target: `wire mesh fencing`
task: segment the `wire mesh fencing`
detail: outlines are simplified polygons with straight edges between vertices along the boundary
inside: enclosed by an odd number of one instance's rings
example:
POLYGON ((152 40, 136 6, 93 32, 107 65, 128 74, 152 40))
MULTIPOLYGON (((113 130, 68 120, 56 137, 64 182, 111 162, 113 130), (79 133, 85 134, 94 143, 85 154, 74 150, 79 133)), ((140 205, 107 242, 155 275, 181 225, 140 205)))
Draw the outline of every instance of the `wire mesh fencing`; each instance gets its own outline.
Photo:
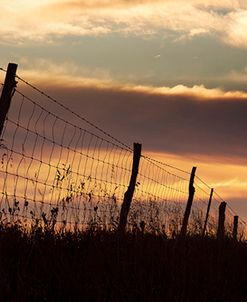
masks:
POLYGON ((188 195, 188 186, 190 174, 168 166, 164 166, 159 162, 144 156, 141 157, 136 189, 129 216, 129 226, 133 228, 143 226, 148 232, 162 232, 170 236, 179 232, 188 195))
MULTIPOLYGON (((0 221, 7 224, 18 223, 27 227, 32 225, 61 230, 66 229, 103 229, 112 230, 117 228, 124 195, 127 190, 132 171, 133 152, 132 148, 106 132, 61 103, 19 77, 17 78, 30 88, 28 96, 16 88, 1 137, 0 160, 0 221)), ((162 233, 170 237, 180 232, 189 192, 190 173, 151 158, 142 155, 133 199, 128 217, 127 229, 131 231, 143 231, 157 233, 162 233)), ((223 200, 217 193, 213 195, 210 208, 208 208, 211 188, 196 175, 194 183, 195 193, 188 228, 188 233, 201 234, 206 225, 206 234, 217 235, 218 207, 223 200), (207 210, 209 214, 206 222, 207 210)), ((226 233, 231 234, 233 228, 234 212, 231 208, 227 206, 226 215, 226 233)), ((244 234, 245 228, 245 221, 240 218, 240 236, 244 234)))

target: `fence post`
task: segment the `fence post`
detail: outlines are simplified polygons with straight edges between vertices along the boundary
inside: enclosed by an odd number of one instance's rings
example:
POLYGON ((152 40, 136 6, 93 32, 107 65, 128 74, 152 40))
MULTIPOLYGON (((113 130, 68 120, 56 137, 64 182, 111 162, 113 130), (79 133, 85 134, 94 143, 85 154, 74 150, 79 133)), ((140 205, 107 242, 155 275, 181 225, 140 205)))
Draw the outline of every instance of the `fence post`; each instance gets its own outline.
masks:
POLYGON ((217 235, 217 239, 223 239, 224 237, 225 228, 224 226, 225 220, 225 216, 226 202, 221 202, 219 208, 218 226, 217 235))
POLYGON ((14 93, 14 87, 15 89, 17 83, 15 80, 16 72, 18 64, 10 63, 9 62, 5 78, 5 80, 3 88, 0 99, 0 138, 2 133, 2 132, 7 113, 10 107, 11 99, 14 93))
POLYGON ((136 184, 137 177, 138 173, 140 159, 141 157, 141 153, 142 145, 138 143, 134 143, 133 161, 132 168, 132 172, 128 188, 124 195, 124 199, 121 207, 119 224, 118 226, 118 230, 120 233, 124 233, 126 228, 127 220, 129 211, 133 196, 136 184))
POLYGON ((238 216, 234 216, 234 220, 233 233, 233 239, 236 240, 237 240, 238 230, 238 219, 239 217, 238 216))
POLYGON ((211 190, 209 199, 208 204, 206 215, 204 226, 202 234, 202 236, 204 236, 206 231, 207 224, 210 210, 212 200, 214 189, 212 188, 211 190))
POLYGON ((183 221, 180 234, 182 236, 186 236, 188 223, 190 214, 193 201, 195 190, 194 185, 194 181, 196 169, 196 167, 193 167, 191 173, 189 185, 189 195, 185 211, 183 219, 183 221))

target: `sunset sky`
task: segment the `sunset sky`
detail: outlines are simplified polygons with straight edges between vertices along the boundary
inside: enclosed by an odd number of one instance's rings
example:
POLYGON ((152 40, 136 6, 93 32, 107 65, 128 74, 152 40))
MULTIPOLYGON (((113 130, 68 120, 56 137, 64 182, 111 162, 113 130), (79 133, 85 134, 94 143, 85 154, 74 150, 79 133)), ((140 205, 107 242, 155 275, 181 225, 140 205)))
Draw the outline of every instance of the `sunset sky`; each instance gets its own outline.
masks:
MULTIPOLYGON (((18 63, 18 74, 31 83, 39 87, 91 121, 130 145, 135 141, 143 143, 144 153, 190 172, 192 165, 198 166, 198 175, 217 191, 243 218, 247 219, 247 40, 247 0, 241 0, 110 0, 65 1, 61 0, 15 0, 9 1, 1 0, 0 54, 0 67, 6 68, 8 62, 18 63)), ((5 74, 1 74, 1 82, 5 74)))

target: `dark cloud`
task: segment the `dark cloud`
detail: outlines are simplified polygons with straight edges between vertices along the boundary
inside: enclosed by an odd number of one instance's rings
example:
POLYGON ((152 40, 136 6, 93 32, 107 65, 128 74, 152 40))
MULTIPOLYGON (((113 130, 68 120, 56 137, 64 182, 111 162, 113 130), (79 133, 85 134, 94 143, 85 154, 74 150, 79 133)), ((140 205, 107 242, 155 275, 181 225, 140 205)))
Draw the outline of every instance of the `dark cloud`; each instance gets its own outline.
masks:
MULTIPOLYGON (((247 113, 247 100, 235 97, 229 98, 212 98, 208 99, 186 95, 152 94, 144 92, 131 91, 127 91, 119 89, 101 89, 93 87, 81 88, 58 88, 46 87, 46 91, 60 100, 66 105, 79 114, 98 125, 121 140, 128 143, 130 146, 134 142, 141 142, 146 150, 152 151, 167 152, 177 154, 213 156, 217 157, 242 158, 243 161, 246 157, 247 143, 246 137, 247 125, 246 115, 247 113)), ((82 127, 88 127, 87 125, 62 111, 58 114, 62 114, 65 119, 69 119, 76 123, 82 127)), ((46 104, 48 110, 57 110, 49 103, 46 104)))

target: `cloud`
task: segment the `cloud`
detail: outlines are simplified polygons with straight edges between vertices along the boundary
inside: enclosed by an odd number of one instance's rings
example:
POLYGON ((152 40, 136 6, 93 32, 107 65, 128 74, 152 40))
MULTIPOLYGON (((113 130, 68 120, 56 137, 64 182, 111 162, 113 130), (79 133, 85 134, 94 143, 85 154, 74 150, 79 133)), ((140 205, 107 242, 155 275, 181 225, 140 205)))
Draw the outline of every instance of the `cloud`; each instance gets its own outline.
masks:
MULTIPOLYGON (((139 5, 146 5, 167 3, 174 3, 174 0, 114 0, 116 1, 110 0, 94 0, 82 1, 78 0, 70 1, 54 1, 48 0, 47 2, 51 3, 57 7, 58 6, 66 8, 72 7, 79 8, 90 8, 95 9, 108 7, 129 7, 139 5)), ((187 3, 199 6, 216 8, 233 9, 241 8, 247 6, 245 0, 187 0, 178 0, 179 3, 187 3)))
POLYGON ((243 47, 247 47, 247 10, 240 10, 236 12, 232 12, 229 14, 230 20, 230 25, 227 34, 224 38, 225 42, 234 45, 232 46, 243 47))
POLYGON ((177 42, 181 39, 191 39, 199 35, 212 35, 219 38, 226 43, 238 47, 247 47, 246 30, 246 19, 247 5, 245 1, 213 1, 209 0, 205 1, 198 0, 162 1, 144 1, 139 0, 133 1, 122 0, 112 1, 62 1, 48 0, 40 2, 33 2, 26 0, 21 2, 16 0, 9 3, 9 1, 2 1, 1 6, 2 13, 1 20, 1 27, 0 31, 2 43, 18 43, 20 44, 28 42, 54 42, 58 37, 65 36, 105 35, 111 33, 116 33, 124 35, 130 35, 151 36, 155 35, 161 31, 170 30, 176 32, 180 38, 176 39, 177 42))
POLYGON ((188 87, 184 85, 177 85, 173 87, 160 87, 138 86, 133 86, 132 89, 136 91, 159 95, 175 95, 189 96, 194 97, 197 101, 210 100, 215 100, 215 98, 221 99, 224 100, 236 97, 236 98, 241 99, 246 99, 247 97, 247 93, 239 91, 225 91, 219 88, 209 89, 204 87, 204 85, 195 85, 191 87, 188 87))

